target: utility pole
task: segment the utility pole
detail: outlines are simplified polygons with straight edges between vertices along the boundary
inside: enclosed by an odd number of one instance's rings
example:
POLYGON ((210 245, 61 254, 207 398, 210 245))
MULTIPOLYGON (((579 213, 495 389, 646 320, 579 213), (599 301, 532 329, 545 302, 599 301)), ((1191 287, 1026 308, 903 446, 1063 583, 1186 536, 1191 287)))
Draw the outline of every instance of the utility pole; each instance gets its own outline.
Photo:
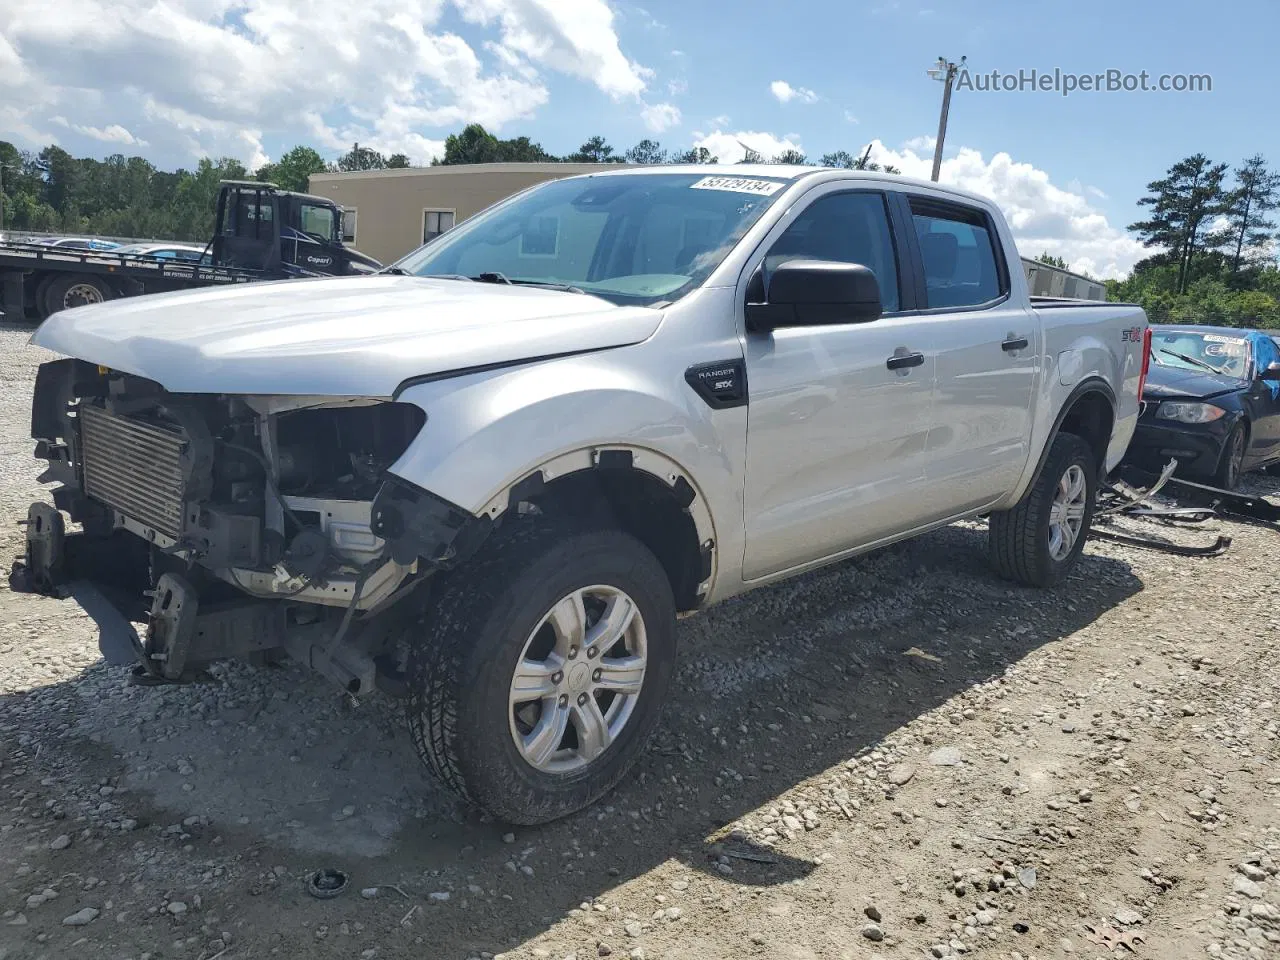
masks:
POLYGON ((932 168, 931 181, 938 182, 946 131, 952 90, 955 77, 966 62, 967 57, 961 57, 959 63, 953 63, 939 56, 934 66, 927 71, 929 77, 944 82, 944 91, 932 168))

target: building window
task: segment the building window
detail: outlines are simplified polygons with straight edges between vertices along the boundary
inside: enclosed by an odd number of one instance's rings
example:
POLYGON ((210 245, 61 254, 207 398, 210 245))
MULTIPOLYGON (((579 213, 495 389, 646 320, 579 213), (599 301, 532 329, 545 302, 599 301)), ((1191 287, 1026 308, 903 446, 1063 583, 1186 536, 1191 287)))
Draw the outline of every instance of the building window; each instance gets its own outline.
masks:
POLYGON ((357 207, 343 207, 342 238, 344 243, 354 243, 356 238, 357 222, 357 207))
POLYGON ((423 243, 429 242, 453 227, 455 223, 455 210, 424 210, 423 219, 423 243))
POLYGON ((520 236, 520 257, 540 257, 555 258, 558 253, 558 236, 559 218, 555 216, 535 216, 530 219, 520 236))

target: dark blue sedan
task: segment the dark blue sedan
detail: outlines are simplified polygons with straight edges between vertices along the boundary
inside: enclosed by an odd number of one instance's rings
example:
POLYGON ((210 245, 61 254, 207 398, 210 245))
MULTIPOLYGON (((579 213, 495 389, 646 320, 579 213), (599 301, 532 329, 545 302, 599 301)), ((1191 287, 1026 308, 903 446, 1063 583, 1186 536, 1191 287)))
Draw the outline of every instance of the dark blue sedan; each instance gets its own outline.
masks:
POLYGON ((1143 393, 1139 422, 1126 459, 1135 465, 1156 470, 1176 457, 1179 475, 1225 489, 1234 489, 1243 474, 1280 460, 1280 348, 1270 336, 1258 331, 1218 327, 1153 325, 1150 369, 1143 393))

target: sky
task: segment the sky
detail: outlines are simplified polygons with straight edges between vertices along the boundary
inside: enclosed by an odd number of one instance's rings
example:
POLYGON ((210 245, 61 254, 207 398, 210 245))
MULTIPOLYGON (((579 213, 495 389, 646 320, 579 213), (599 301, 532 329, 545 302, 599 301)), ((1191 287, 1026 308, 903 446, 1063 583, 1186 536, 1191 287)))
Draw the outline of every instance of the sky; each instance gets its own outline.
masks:
POLYGON ((1121 276, 1147 252, 1124 228, 1143 213, 1136 200, 1173 162, 1196 151, 1233 165, 1259 152, 1280 168, 1280 124, 1272 46, 1280 28, 1278 0, 1225 0, 1210 7, 1182 0, 1154 4, 1093 0, 1058 5, 1009 0, 774 0, 348 0, 0 0, 0 137, 28 150, 55 143, 77 155, 141 154, 161 168, 192 167, 200 156, 234 156, 252 168, 303 142, 333 159, 355 142, 424 163, 441 151, 444 137, 473 121, 504 137, 527 135, 553 153, 567 153, 597 133, 621 150, 648 136, 671 148, 705 145, 724 162, 739 160, 745 144, 767 156, 793 146, 813 158, 841 149, 898 165, 907 175, 929 177, 943 87, 925 72, 941 56, 968 66, 953 95, 940 180, 990 196, 1003 207, 1025 256, 1047 251, 1096 276, 1121 276), (1115 70, 1118 75, 1209 75, 1212 90, 1193 92, 991 90, 990 73, 1030 76, 1031 72, 1083 75, 1115 70))

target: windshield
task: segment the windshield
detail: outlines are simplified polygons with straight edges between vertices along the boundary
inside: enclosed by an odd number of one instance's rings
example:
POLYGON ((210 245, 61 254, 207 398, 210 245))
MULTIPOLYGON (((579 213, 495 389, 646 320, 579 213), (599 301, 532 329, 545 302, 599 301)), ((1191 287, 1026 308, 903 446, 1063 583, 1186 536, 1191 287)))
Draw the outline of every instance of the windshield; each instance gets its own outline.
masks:
POLYGON ((332 241, 336 236, 336 217, 334 208, 304 202, 301 206, 300 216, 302 232, 324 241, 332 241))
POLYGON ((1217 373, 1242 379, 1248 379, 1251 359, 1249 342, 1246 338, 1219 334, 1178 331, 1157 331, 1153 339, 1152 358, 1163 366, 1217 373))
POLYGON ((448 276, 561 286, 570 286, 619 304, 647 305, 675 300, 701 284, 788 183, 784 178, 745 178, 679 173, 649 173, 551 181, 465 221, 404 258, 396 267, 416 276, 448 276))

